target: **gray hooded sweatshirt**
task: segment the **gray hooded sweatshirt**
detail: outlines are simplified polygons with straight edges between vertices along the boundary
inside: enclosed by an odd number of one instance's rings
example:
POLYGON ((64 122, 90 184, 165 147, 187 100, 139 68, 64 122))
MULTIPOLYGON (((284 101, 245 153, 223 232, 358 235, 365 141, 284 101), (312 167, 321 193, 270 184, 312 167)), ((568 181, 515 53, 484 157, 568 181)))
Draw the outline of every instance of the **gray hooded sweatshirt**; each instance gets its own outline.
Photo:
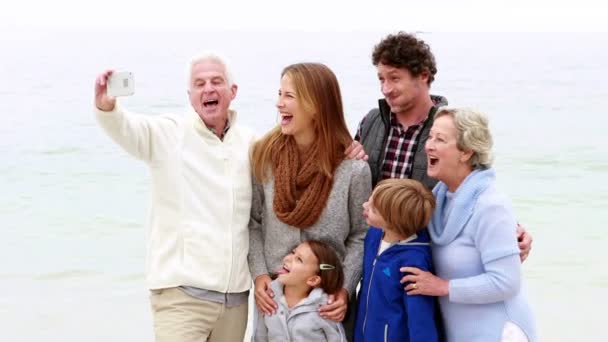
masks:
POLYGON ((344 331, 341 323, 336 322, 322 318, 317 311, 319 307, 327 303, 328 296, 322 289, 318 288, 313 289, 307 298, 303 300, 292 308, 288 307, 284 298, 283 291, 283 285, 275 279, 270 285, 271 289, 273 290, 278 307, 275 314, 271 316, 263 316, 258 312, 257 325, 253 334, 252 342, 313 342, 317 341, 340 342, 346 342, 344 331))

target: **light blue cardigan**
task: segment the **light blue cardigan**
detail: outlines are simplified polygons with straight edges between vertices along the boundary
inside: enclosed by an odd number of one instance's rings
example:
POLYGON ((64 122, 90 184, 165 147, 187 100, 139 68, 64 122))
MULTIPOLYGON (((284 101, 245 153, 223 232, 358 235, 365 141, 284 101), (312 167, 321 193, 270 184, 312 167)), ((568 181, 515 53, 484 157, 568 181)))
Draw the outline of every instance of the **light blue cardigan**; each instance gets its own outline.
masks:
POLYGON ((509 321, 519 326, 531 341, 536 341, 535 321, 522 286, 521 265, 519 257, 519 251, 515 237, 516 223, 509 201, 495 189, 495 171, 491 169, 473 171, 462 183, 454 194, 449 193, 444 182, 437 183, 433 191, 438 203, 428 228, 434 245, 432 249, 436 272, 439 277, 449 280, 449 296, 439 298, 448 341, 486 342, 491 341, 500 341, 504 324, 509 321))

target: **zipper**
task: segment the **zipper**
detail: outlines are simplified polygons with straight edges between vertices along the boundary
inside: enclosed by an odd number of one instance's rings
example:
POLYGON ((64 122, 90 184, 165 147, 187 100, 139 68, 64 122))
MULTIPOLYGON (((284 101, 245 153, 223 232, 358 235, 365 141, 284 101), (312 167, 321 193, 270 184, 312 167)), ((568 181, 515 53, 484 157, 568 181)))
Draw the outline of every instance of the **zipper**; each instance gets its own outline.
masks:
POLYGON ((384 342, 388 342, 388 333, 389 325, 387 324, 385 325, 384 334, 384 342))
POLYGON ((370 282, 369 282, 367 295, 366 302, 366 310, 363 325, 362 332, 363 330, 363 334, 365 337, 365 331, 367 318, 369 306, 369 301, 371 286, 373 281, 373 277, 375 270, 376 263, 378 259, 378 254, 374 259, 372 266, 372 271, 370 277, 370 282))

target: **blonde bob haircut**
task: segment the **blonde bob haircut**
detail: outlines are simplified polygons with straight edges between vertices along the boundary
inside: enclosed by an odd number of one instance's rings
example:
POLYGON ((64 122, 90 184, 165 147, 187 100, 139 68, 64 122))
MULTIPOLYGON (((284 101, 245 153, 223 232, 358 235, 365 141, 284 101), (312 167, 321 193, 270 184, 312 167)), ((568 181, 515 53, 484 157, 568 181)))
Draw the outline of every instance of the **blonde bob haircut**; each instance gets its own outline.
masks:
POLYGON ((435 198, 431 191, 418 181, 410 179, 385 179, 378 183, 372 194, 372 205, 388 225, 387 229, 397 232, 405 237, 411 236, 427 226, 429 222, 435 206, 435 198))
POLYGON ((488 118, 483 112, 468 108, 451 108, 445 107, 439 109, 435 116, 435 120, 443 116, 449 116, 453 119, 457 132, 457 146, 460 151, 471 151, 472 155, 468 162, 473 169, 481 168, 486 169, 492 166, 493 159, 493 155, 492 151, 493 141, 491 133, 489 129, 488 118))

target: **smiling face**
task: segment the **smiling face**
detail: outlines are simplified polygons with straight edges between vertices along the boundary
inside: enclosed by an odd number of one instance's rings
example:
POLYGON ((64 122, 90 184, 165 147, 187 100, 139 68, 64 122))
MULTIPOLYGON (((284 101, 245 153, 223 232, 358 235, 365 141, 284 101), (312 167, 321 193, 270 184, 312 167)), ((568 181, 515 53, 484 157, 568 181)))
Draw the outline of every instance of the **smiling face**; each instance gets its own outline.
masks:
POLYGON ((281 85, 279 90, 279 94, 276 106, 279 112, 280 118, 281 132, 286 135, 292 135, 298 144, 298 145, 307 146, 313 142, 315 137, 315 132, 313 122, 314 115, 308 107, 303 102, 302 98, 298 92, 293 81, 289 74, 285 74, 281 79, 281 85))
POLYGON ((212 59, 199 61, 192 66, 191 73, 190 88, 188 92, 191 105, 201 118, 207 125, 212 125, 218 122, 227 120, 228 115, 228 109, 232 100, 236 97, 237 86, 228 82, 226 75, 226 70, 223 64, 212 59))
POLYGON ((467 151, 463 151, 458 148, 458 132, 453 119, 450 115, 444 115, 436 119, 430 131, 425 147, 428 162, 427 167, 427 174, 431 177, 439 180, 447 184, 451 192, 454 187, 459 185, 461 175, 470 172, 471 168, 468 162, 473 152, 467 151))
POLYGON ((406 114, 416 106, 419 102, 423 101, 429 97, 428 77, 428 73, 424 72, 419 75, 414 77, 406 68, 400 68, 380 63, 377 66, 377 73, 380 83, 382 92, 392 112, 396 114, 406 114))
POLYGON ((283 258, 283 262, 282 266, 277 272, 279 281, 286 286, 294 286, 298 287, 303 286, 314 287, 319 285, 321 279, 318 274, 319 270, 319 262, 308 244, 302 243, 289 254, 283 258))

